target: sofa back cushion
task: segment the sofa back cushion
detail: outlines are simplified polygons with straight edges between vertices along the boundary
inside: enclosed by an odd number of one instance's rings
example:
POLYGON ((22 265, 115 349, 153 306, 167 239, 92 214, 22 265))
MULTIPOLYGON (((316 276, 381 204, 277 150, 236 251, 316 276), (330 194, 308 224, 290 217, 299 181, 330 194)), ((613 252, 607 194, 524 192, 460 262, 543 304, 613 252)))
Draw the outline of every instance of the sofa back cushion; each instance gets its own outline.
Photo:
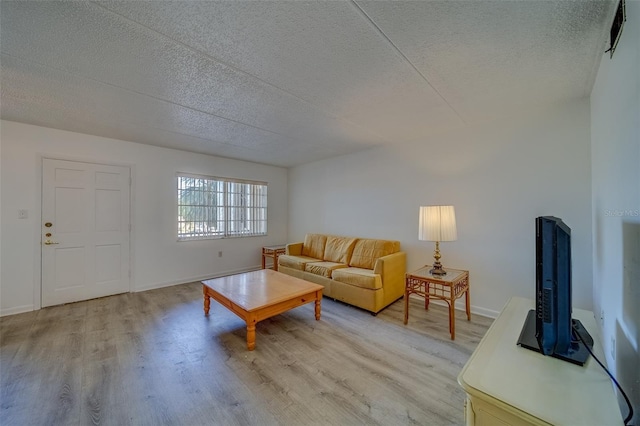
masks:
POLYGON ((340 263, 348 264, 352 254, 357 238, 331 236, 327 236, 323 259, 326 261, 340 263))
POLYGON ((303 245, 302 250, 302 256, 306 256, 318 259, 323 259, 323 258, 327 236, 320 234, 306 234, 303 245))
POLYGON ((398 241, 381 240, 373 239, 357 239, 353 251, 349 265, 353 267, 369 269, 373 269, 377 259, 384 256, 395 253, 400 251, 400 242, 398 241))

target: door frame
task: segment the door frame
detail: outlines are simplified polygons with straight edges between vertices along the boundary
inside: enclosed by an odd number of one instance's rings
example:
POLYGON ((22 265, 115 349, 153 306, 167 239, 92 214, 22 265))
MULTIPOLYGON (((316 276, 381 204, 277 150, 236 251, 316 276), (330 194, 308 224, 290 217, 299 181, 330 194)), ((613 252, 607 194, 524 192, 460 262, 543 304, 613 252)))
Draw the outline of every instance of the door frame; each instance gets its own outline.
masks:
POLYGON ((85 157, 67 156, 62 156, 58 154, 39 153, 36 157, 36 177, 39 183, 39 188, 35 204, 37 220, 34 224, 34 247, 37 247, 37 254, 34 258, 34 278, 37 282, 34 285, 33 304, 34 310, 42 309, 42 301, 43 281, 42 272, 43 250, 41 228, 42 230, 42 198, 44 194, 43 183, 43 163, 45 159, 87 163, 111 166, 129 167, 130 171, 129 206, 129 219, 131 227, 129 233, 129 256, 128 260, 130 275, 128 293, 133 292, 135 279, 134 261, 135 227, 134 215, 135 185, 136 179, 135 164, 131 163, 108 160, 103 160, 85 157))

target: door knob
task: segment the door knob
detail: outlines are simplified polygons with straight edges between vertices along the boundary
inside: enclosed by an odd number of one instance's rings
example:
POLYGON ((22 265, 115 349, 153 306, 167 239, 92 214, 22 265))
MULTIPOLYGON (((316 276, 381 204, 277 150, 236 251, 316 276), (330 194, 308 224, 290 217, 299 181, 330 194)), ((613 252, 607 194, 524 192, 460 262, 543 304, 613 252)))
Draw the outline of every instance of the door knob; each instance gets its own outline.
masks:
POLYGON ((44 243, 44 245, 54 245, 59 244, 59 243, 51 241, 52 240, 45 240, 44 243))

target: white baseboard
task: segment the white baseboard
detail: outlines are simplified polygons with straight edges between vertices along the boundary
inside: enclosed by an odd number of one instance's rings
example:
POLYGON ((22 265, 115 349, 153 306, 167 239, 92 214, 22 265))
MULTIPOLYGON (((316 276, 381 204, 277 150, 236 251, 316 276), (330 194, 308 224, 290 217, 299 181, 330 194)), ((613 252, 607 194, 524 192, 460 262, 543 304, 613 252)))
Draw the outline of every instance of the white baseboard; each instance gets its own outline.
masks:
MULTIPOLYGON (((254 267, 223 271, 213 274, 202 276, 194 276, 181 279, 151 284, 132 289, 131 292, 140 292, 177 285, 200 281, 230 275, 259 270, 261 266, 254 266, 254 267)), ((34 305, 24 305, 16 307, 0 309, 0 317, 10 315, 33 311, 35 310, 34 305)), ((471 305, 471 313, 491 318, 497 318, 500 312, 473 305, 471 305)), ((456 310, 465 310, 464 301, 456 303, 456 310)), ((446 306, 448 305, 443 301, 432 299, 431 303, 446 306)))
POLYGON ((234 270, 221 271, 221 272, 215 274, 211 274, 203 276, 194 276, 177 280, 170 281, 151 284, 136 288, 132 289, 132 292, 139 292, 162 288, 167 287, 210 279, 225 276, 237 274, 257 270, 261 268, 261 266, 254 266, 256 267, 245 268, 234 270))
POLYGON ((498 317, 501 311, 497 311, 484 308, 472 305, 471 310, 472 313, 487 317, 492 318, 494 319, 498 317))
POLYGON ((29 305, 25 305, 16 307, 1 309, 0 310, 0 317, 5 316, 18 314, 28 312, 34 311, 35 309, 33 304, 29 305))
MULTIPOLYGON (((495 319, 500 313, 500 311, 496 311, 477 306, 472 304, 470 309, 472 314, 475 314, 495 319)), ((463 311, 465 310, 464 298, 457 300, 455 306, 456 310, 463 311)), ((445 301, 436 299, 431 299, 430 303, 446 307, 448 307, 448 305, 445 301)), ((414 295, 411 297, 420 300, 425 300, 419 296, 414 295)))

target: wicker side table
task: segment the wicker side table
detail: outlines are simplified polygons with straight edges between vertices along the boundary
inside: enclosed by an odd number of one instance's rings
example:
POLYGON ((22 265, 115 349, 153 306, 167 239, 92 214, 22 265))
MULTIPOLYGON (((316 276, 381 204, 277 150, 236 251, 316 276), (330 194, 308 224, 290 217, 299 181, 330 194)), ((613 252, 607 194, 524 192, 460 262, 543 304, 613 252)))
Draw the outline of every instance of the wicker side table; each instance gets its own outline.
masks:
POLYGON ((455 340, 455 301, 464 295, 466 302, 466 309, 467 319, 470 320, 469 272, 465 270, 458 270, 446 268, 447 274, 442 276, 433 275, 429 272, 432 266, 427 265, 415 271, 406 274, 406 280, 404 300, 404 324, 407 324, 409 315, 409 296, 412 294, 417 294, 425 299, 425 309, 428 309, 429 303, 431 298, 442 300, 448 304, 449 308, 449 329, 451 336, 451 340, 455 340))
POLYGON ((273 265, 272 269, 276 271, 278 270, 278 257, 283 254, 285 254, 286 249, 286 245, 276 245, 272 246, 262 246, 262 269, 266 269, 266 259, 269 258, 273 259, 273 265))

